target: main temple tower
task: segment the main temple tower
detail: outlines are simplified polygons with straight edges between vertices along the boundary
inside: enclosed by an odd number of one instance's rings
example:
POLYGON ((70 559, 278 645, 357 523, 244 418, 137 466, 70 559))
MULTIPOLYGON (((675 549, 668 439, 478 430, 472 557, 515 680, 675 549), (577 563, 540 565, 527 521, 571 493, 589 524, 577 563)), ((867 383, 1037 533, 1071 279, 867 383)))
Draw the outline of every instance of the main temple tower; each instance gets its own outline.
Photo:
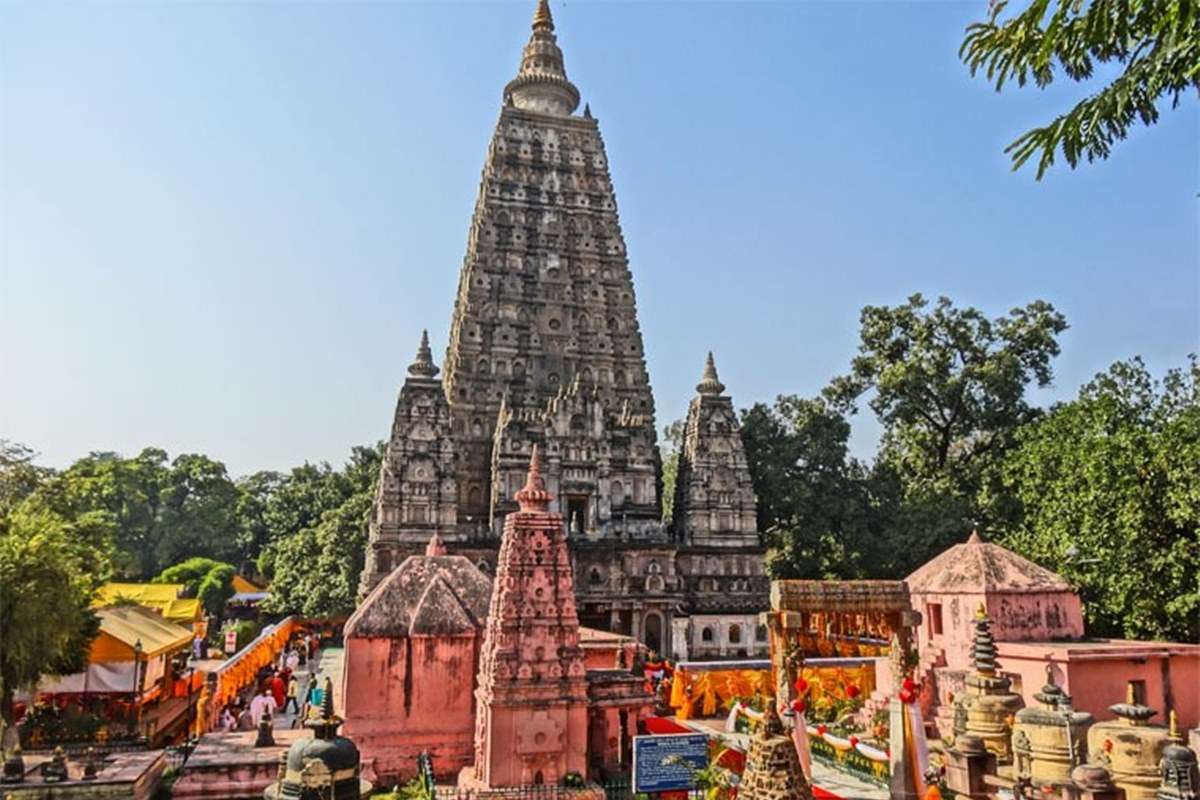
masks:
POLYGON ((764 655, 769 642, 756 614, 767 607, 767 583, 755 517, 756 502, 734 408, 710 358, 687 414, 672 527, 662 521, 662 467, 656 438, 655 411, 638 322, 633 282, 600 128, 566 72, 547 0, 539 0, 517 74, 504 88, 499 117, 486 156, 455 301, 446 357, 440 374, 424 339, 400 391, 370 523, 362 597, 437 533, 451 551, 469 558, 485 573, 495 573, 506 516, 516 511, 533 449, 538 449, 550 513, 561 519, 573 571, 579 623, 633 636, 652 648, 675 656, 764 655))
POLYGON ((602 137, 588 107, 577 116, 580 94, 567 76, 547 1, 539 0, 517 76, 504 87, 502 108, 486 157, 458 288, 445 363, 445 385, 458 444, 459 540, 498 537, 504 513, 516 508, 513 496, 523 484, 531 446, 541 443, 546 481, 571 531, 594 538, 614 534, 616 527, 658 522, 661 505, 653 402, 636 311, 634 289, 602 137))

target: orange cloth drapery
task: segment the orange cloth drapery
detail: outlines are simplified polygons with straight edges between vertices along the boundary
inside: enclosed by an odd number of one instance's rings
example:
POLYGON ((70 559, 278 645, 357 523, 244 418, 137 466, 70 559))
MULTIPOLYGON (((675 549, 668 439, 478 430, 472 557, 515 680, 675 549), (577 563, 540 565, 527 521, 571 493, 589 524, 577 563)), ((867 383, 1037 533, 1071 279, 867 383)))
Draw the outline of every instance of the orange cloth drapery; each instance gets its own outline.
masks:
POLYGON ((213 697, 208 699, 206 712, 208 729, 215 727, 215 720, 220 711, 244 689, 252 684, 263 666, 273 663, 299 626, 299 621, 293 617, 288 617, 262 632, 252 642, 221 665, 216 671, 217 679, 213 697))
POLYGON ((698 716, 709 717, 716 715, 719 709, 728 709, 737 698, 748 698, 760 694, 772 694, 769 669, 690 670, 677 666, 670 701, 679 719, 687 719, 698 716))

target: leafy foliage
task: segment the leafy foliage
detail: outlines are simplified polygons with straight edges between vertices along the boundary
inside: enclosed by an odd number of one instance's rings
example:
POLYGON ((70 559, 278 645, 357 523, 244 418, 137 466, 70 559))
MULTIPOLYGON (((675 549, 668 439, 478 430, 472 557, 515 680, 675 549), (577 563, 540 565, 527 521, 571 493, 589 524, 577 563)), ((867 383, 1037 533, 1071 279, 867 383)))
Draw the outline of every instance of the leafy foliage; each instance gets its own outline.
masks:
POLYGON ((752 479, 759 499, 758 522, 770 549, 767 568, 775 578, 857 577, 865 573, 874 524, 871 491, 864 467, 847 455, 850 426, 845 416, 821 399, 780 396, 772 408, 759 403, 742 413, 742 434, 752 479))
POLYGON ((913 568, 954 542, 973 524, 1005 525, 1013 513, 1004 493, 995 489, 999 465, 1018 428, 1036 418, 1038 411, 1024 399, 1028 385, 1047 386, 1052 380, 1051 360, 1060 352, 1056 336, 1068 327, 1064 318, 1049 304, 1039 300, 991 320, 975 308, 958 309, 944 296, 932 307, 919 293, 897 307, 865 307, 861 316, 861 343, 848 375, 836 378, 824 393, 833 407, 854 414, 859 397, 872 393, 869 405, 885 429, 874 470, 876 495, 881 506, 890 501, 895 507, 891 542, 904 542, 906 557, 897 567, 913 568))
POLYGON ((236 571, 232 565, 201 557, 191 558, 165 570, 154 579, 156 583, 184 583, 188 596, 199 598, 207 614, 221 615, 227 602, 235 594, 232 582, 236 571))
POLYGON ((1169 96, 1175 108, 1187 89, 1200 90, 1200 8, 1194 0, 1034 0, 1022 12, 1002 19, 1008 7, 1006 0, 992 0, 988 19, 969 26, 959 54, 974 76, 981 70, 999 91, 1012 79, 1022 86, 1031 80, 1041 89, 1053 83, 1057 67, 1072 81, 1085 81, 1093 77, 1097 64, 1119 63, 1125 68, 1113 81, 1049 123, 1022 134, 1004 150, 1012 156, 1014 170, 1039 153, 1037 175, 1040 181, 1060 150, 1072 169, 1082 160, 1107 159, 1115 142, 1124 139, 1137 121, 1149 127, 1159 119, 1158 101, 1169 96))
POLYGON ((44 481, 33 495, 36 502, 69 520, 91 512, 103 513, 113 521, 118 574, 129 579, 144 579, 187 557, 200 556, 222 560, 237 560, 236 488, 227 476, 224 465, 203 455, 185 454, 168 463, 165 451, 149 447, 133 458, 124 458, 115 453, 92 453, 44 481))
POLYGON ((275 613, 298 613, 308 616, 330 616, 350 612, 353 608, 365 555, 366 531, 384 447, 382 442, 373 448, 355 447, 344 470, 334 471, 327 464, 320 467, 305 466, 294 470, 288 484, 291 496, 311 499, 292 518, 295 522, 316 517, 316 521, 288 535, 278 536, 269 547, 274 576, 264 608, 275 613), (331 505, 321 510, 323 502, 331 505))
POLYGON ((673 511, 680 453, 682 447, 684 432, 684 420, 680 419, 675 421, 664 427, 662 446, 665 452, 662 459, 663 471, 661 498, 662 498, 662 517, 664 524, 669 526, 673 519, 673 511))
POLYGON ((18 688, 36 684, 42 675, 72 673, 84 668, 89 643, 99 631, 99 620, 90 608, 91 597, 105 576, 109 552, 106 544, 112 530, 103 515, 91 514, 71 523, 47 510, 24 503, 0 517, 0 707, 5 715, 10 713, 12 693, 18 688))
POLYGON ((1078 399, 1056 406, 1045 418, 1019 432, 1019 443, 1004 463, 1004 480, 1022 504, 1023 520, 1005 542, 1015 550, 1056 569, 1080 588, 1090 633, 1200 641, 1200 413, 1200 367, 1193 356, 1189 369, 1170 371, 1161 383, 1155 382, 1139 359, 1117 363, 1081 389, 1078 399))

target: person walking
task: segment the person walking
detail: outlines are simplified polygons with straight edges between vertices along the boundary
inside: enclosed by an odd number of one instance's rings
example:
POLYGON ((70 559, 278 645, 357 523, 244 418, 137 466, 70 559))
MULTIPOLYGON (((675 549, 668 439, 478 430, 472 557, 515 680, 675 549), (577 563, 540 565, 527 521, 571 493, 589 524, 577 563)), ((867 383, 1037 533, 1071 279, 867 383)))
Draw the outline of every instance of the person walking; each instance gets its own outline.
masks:
POLYGON ((290 707, 293 711, 298 714, 300 710, 298 701, 299 687, 299 682, 296 676, 293 674, 288 681, 286 693, 287 697, 286 701, 283 707, 283 712, 286 713, 290 707))
POLYGON ((274 700, 276 707, 279 708, 284 705, 286 697, 286 685, 283 678, 280 674, 276 673, 268 683, 270 693, 274 700))

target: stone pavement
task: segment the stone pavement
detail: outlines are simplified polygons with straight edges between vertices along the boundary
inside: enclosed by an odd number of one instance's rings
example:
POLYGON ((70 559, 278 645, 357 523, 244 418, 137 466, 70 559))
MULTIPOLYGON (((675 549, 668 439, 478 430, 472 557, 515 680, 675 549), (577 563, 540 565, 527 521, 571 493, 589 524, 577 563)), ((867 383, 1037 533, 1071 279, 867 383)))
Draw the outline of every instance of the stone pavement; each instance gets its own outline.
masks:
MULTIPOLYGON (((340 692, 343 650, 339 647, 328 646, 321 649, 315 658, 306 665, 300 666, 295 673, 298 679, 300 692, 299 703, 303 705, 304 694, 308 684, 310 675, 314 674, 313 669, 315 660, 315 672, 318 682, 318 686, 323 688, 326 676, 331 679, 335 688, 335 706, 340 708, 340 692)), ((287 713, 275 713, 274 726, 278 730, 301 727, 298 714, 289 710, 287 713)))

